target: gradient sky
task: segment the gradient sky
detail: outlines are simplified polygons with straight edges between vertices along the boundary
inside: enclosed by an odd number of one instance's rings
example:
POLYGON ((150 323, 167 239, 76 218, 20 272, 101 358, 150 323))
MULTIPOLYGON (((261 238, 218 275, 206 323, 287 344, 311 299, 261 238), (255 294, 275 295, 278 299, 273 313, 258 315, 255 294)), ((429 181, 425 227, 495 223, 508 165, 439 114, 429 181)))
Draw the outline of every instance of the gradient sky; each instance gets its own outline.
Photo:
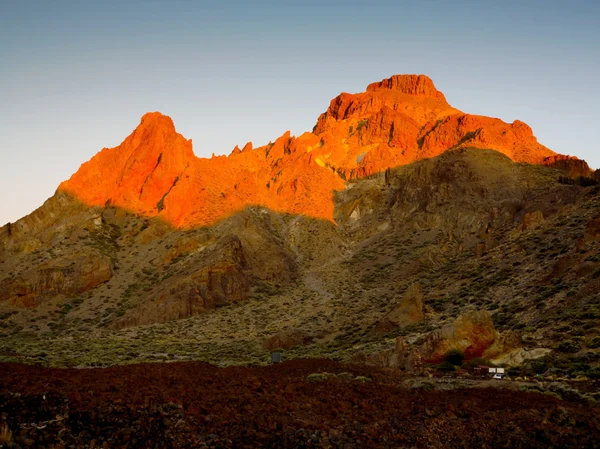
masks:
POLYGON ((600 103, 600 1, 565 1, 543 0, 498 1, 478 0, 359 1, 245 2, 175 0, 167 1, 54 1, 0 0, 0 224, 16 220, 34 210, 53 194, 57 186, 102 148, 116 146, 135 128, 144 112, 157 110, 172 117, 179 132, 193 140, 195 155, 228 154, 236 144, 252 141, 255 146, 266 144, 289 129, 295 136, 312 129, 318 116, 339 92, 361 92, 370 83, 398 73, 424 73, 431 77, 452 105, 468 113, 499 117, 506 121, 521 120, 529 124, 540 142, 554 150, 586 159, 594 168, 600 167, 600 130, 598 107, 600 103))

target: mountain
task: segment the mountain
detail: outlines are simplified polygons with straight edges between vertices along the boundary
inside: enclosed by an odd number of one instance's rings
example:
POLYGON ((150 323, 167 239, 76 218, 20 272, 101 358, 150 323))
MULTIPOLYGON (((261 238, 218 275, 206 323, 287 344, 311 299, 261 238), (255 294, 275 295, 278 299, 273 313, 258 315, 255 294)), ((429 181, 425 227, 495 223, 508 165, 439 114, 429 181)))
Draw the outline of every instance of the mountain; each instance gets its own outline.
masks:
POLYGON ((335 97, 312 131, 293 138, 288 131, 267 146, 253 148, 251 142, 226 157, 195 158, 191 142, 177 133, 171 119, 159 113, 145 114, 136 130, 117 147, 102 150, 59 187, 55 195, 31 215, 0 228, 0 357, 9 360, 27 360, 62 365, 112 364, 143 360, 203 360, 221 364, 262 363, 270 349, 284 348, 288 357, 328 357, 417 370, 425 364, 439 363, 449 349, 459 349, 470 359, 482 356, 514 367, 537 361, 539 369, 552 367, 564 373, 593 373, 600 357, 600 238, 598 174, 576 157, 558 155, 538 143, 527 124, 465 114, 450 106, 428 77, 421 75, 397 75, 368 86, 366 92, 335 97))

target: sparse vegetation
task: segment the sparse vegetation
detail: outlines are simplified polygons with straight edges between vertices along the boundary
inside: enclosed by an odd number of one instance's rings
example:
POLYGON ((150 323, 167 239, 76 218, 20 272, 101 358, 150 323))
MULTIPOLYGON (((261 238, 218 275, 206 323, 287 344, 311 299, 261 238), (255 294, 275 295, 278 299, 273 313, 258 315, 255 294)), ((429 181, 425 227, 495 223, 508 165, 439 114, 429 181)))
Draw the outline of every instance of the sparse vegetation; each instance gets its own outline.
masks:
POLYGON ((567 353, 575 353, 579 351, 581 347, 581 342, 573 340, 565 340, 558 344, 557 349, 562 352, 567 353))
POLYGON ((356 129, 356 132, 358 132, 364 127, 368 124, 368 120, 367 119, 363 119, 358 121, 356 129))

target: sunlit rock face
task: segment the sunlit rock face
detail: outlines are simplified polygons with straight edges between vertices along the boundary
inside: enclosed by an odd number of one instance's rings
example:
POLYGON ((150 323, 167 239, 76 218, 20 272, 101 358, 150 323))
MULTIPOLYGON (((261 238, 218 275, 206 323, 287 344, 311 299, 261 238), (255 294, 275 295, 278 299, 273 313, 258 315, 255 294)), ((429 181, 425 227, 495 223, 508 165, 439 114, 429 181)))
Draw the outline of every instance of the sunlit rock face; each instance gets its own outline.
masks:
POLYGON ((249 205, 263 205, 275 211, 333 220, 333 191, 345 189, 345 181, 438 155, 449 149, 465 147, 496 149, 515 161, 540 164, 555 154, 537 142, 529 126, 519 121, 508 124, 498 119, 465 114, 449 105, 430 79, 423 75, 396 75, 369 85, 366 92, 355 94, 342 93, 332 101, 327 111, 320 116, 313 130, 296 137, 287 132, 268 145, 253 149, 250 141, 240 150, 237 146, 228 157, 196 158, 193 153, 191 141, 177 133, 171 119, 157 112, 145 114, 137 128, 118 147, 102 150, 59 187, 59 191, 68 193, 89 206, 113 205, 149 217, 159 216, 173 226, 187 228, 211 224, 249 205))

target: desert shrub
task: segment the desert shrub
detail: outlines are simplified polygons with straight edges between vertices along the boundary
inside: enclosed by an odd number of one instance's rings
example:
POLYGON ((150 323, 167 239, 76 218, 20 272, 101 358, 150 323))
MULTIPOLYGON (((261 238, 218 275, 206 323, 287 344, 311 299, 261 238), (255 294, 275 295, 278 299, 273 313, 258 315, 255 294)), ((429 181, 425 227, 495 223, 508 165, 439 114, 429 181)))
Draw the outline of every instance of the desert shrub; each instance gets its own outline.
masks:
POLYGON ((596 398, 592 395, 583 395, 577 390, 565 384, 559 383, 550 383, 546 388, 539 385, 528 385, 520 387, 520 391, 531 392, 538 392, 555 397, 559 399, 580 401, 582 400, 594 402, 596 398))
POLYGON ((446 353, 445 360, 447 362, 455 366, 461 366, 465 356, 463 352, 454 348, 446 353))
POLYGON ((456 366, 448 361, 445 361, 441 363, 436 367, 436 371, 441 372, 455 372, 456 370, 456 366))
POLYGON ((599 335, 590 339, 587 344, 587 347, 592 349, 600 347, 600 335, 599 335))
POLYGON ((367 125, 368 121, 369 120, 363 119, 358 122, 356 129, 357 132, 361 130, 363 127, 367 125))
POLYGON ((307 381, 311 382, 315 382, 327 380, 327 374, 329 373, 313 373, 307 376, 307 381))
POLYGON ((370 382, 371 380, 370 378, 363 376, 357 376, 354 380, 362 383, 366 382, 370 382))
POLYGON ((489 367, 493 367, 496 365, 493 363, 488 359, 480 357, 476 358, 474 358, 464 363, 463 363, 462 367, 466 368, 466 369, 480 365, 489 366, 489 367))
POLYGON ((431 382, 427 381, 417 381, 410 387, 413 389, 418 389, 428 391, 435 390, 435 386, 436 385, 431 382))
POLYGON ((540 392, 540 393, 544 391, 541 385, 524 385, 520 387, 520 390, 526 392, 540 392))
POLYGON ((560 352, 569 353, 575 353, 579 351, 581 347, 581 343, 577 341, 573 340, 565 340, 563 341, 557 345, 556 349, 560 351, 560 352))
POLYGON ((593 379, 600 379, 600 367, 596 367, 587 371, 585 374, 588 378, 593 379))
POLYGON ((507 374, 511 377, 516 377, 520 375, 522 370, 521 369, 520 367, 510 367, 509 369, 508 367, 507 374))
POLYGON ((525 372, 529 374, 533 373, 534 374, 541 374, 548 370, 548 369, 552 367, 552 359, 548 357, 543 357, 527 361, 524 367, 525 372))
POLYGON ((552 383, 548 385, 547 390, 553 392, 557 394, 562 398, 568 400, 575 400, 582 399, 581 393, 577 390, 567 385, 560 383, 552 383))
POLYGON ((565 176, 559 176, 558 181, 559 183, 569 185, 579 185, 585 187, 589 187, 597 185, 598 181, 595 179, 590 177, 580 176, 576 178, 565 176))
POLYGON ((492 318, 495 327, 501 327, 505 325, 508 321, 510 321, 512 315, 510 313, 506 312, 498 312, 493 315, 492 318))

